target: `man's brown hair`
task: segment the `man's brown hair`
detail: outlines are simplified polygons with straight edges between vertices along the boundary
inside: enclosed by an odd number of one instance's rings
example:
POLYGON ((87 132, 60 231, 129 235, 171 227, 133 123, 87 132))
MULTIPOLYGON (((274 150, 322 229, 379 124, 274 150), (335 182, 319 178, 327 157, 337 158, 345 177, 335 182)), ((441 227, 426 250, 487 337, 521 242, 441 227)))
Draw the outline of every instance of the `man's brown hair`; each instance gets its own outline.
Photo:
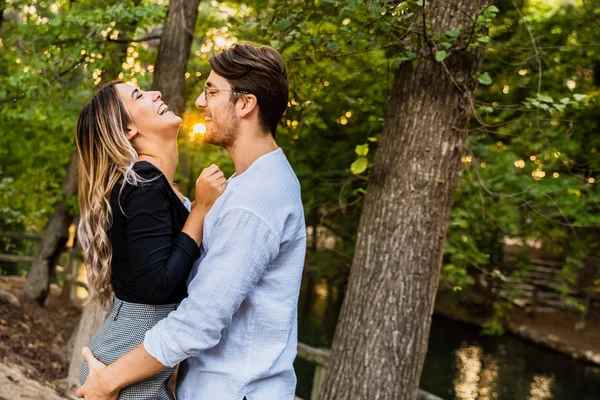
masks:
MULTIPOLYGON (((281 55, 274 49, 268 46, 255 46, 248 44, 239 44, 210 58, 209 62, 214 72, 227 79, 234 90, 251 93, 256 96, 259 107, 259 121, 263 130, 270 131, 275 139, 277 126, 287 106, 289 91, 289 87, 287 71, 281 55)), ((239 92, 232 92, 231 98, 234 103, 244 95, 239 92)))

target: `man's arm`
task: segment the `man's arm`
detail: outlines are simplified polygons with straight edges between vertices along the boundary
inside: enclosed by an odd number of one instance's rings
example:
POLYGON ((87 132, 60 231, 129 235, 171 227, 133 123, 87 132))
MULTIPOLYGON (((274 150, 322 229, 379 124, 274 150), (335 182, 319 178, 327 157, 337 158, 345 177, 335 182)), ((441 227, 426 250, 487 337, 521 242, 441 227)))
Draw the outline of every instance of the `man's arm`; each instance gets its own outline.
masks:
POLYGON ((221 338, 221 331, 230 324, 232 317, 259 280, 268 264, 276 257, 279 251, 279 238, 261 219, 251 212, 243 209, 228 210, 219 220, 215 226, 214 237, 209 251, 199 267, 198 272, 189 285, 187 298, 182 301, 177 310, 172 312, 152 329, 146 333, 145 343, 107 367, 101 369, 93 377, 91 372, 88 381, 91 387, 99 387, 98 391, 101 395, 97 397, 84 397, 88 399, 112 399, 110 395, 124 387, 147 377, 151 376, 168 366, 172 366, 189 357, 215 346, 221 338))
POLYGON ((86 382, 76 393, 77 397, 82 397, 87 400, 112 400, 117 399, 120 389, 158 373, 167 368, 147 353, 142 343, 137 348, 122 357, 115 363, 107 367, 95 358, 92 353, 87 347, 83 349, 82 353, 84 360, 88 363, 89 369, 88 377, 86 382))

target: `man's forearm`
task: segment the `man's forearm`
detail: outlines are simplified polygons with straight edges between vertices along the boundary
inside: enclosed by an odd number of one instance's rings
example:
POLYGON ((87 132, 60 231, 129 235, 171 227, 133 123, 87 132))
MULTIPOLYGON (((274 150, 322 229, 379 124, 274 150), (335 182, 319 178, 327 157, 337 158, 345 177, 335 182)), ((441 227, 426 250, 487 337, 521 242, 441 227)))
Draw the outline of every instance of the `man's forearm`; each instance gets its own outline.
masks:
POLYGON ((125 387, 156 374, 167 368, 147 352, 142 343, 132 351, 120 358, 112 364, 103 369, 100 373, 100 378, 103 384, 110 388, 111 392, 116 392, 125 387))

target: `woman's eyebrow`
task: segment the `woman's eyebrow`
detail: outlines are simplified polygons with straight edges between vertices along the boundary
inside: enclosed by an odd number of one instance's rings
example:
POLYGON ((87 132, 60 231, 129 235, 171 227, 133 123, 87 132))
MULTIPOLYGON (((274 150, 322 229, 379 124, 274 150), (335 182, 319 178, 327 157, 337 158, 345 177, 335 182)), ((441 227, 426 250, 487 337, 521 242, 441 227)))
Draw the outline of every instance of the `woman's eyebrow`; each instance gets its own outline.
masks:
POLYGON ((139 93, 139 89, 137 88, 136 88, 132 91, 131 96, 131 98, 134 99, 136 98, 135 95, 138 91, 139 93))

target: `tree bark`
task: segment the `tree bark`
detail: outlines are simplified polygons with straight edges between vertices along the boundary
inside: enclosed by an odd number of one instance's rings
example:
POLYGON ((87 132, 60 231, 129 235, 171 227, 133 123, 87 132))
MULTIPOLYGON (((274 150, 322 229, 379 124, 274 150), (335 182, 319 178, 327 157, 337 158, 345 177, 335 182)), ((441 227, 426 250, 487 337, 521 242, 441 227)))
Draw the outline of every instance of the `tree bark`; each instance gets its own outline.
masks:
MULTIPOLYGON (((50 219, 43 236, 35 258, 29 271, 24 289, 23 296, 26 300, 37 302, 40 306, 44 306, 47 297, 49 292, 50 278, 56 264, 58 257, 68 238, 68 229, 74 217, 68 213, 68 211, 61 200, 55 204, 54 212, 50 219)), ((77 153, 73 152, 68 166, 66 175, 61 190, 62 196, 66 199, 76 194, 77 188, 77 174, 78 164, 77 153)))
MULTIPOLYGON (((59 257, 68 239, 68 228, 72 222, 74 216, 68 214, 62 202, 57 202, 54 211, 47 226, 35 259, 29 271, 24 291, 24 299, 36 301, 40 306, 44 306, 48 293, 51 277, 59 257)), ((113 62, 108 64, 102 75, 103 81, 116 79, 121 69, 122 62, 127 56, 127 43, 116 43, 116 55, 112 57, 113 62)), ((65 199, 77 193, 77 180, 78 156, 75 149, 72 154, 62 190, 62 194, 65 199)), ((137 24, 130 24, 120 28, 126 37, 133 34, 137 24)), ((138 6, 142 0, 134 0, 134 6, 138 6)))
POLYGON ((155 64, 152 88, 161 92, 163 100, 176 115, 182 116, 185 109, 185 76, 198 13, 199 0, 170 0, 168 13, 161 38, 159 52, 155 64))
MULTIPOLYGON (((333 354, 321 399, 410 400, 417 398, 418 386, 426 351, 450 210, 460 168, 476 82, 474 75, 479 69, 484 56, 482 47, 472 51, 457 50, 444 61, 447 71, 441 63, 433 60, 434 51, 425 44, 415 65, 410 62, 403 63, 395 75, 387 116, 380 143, 370 175, 348 287, 333 342, 333 354), (452 78, 461 74, 465 80, 458 89, 452 78)), ((451 30, 462 23, 465 34, 471 32, 470 25, 483 1, 451 0, 428 2, 426 10, 433 35, 451 30)), ((467 41, 467 37, 460 37, 456 49, 467 41)))
POLYGON ((89 344, 91 339, 101 326, 105 320, 112 306, 112 303, 102 306, 95 302, 91 302, 85 306, 79 323, 76 329, 73 333, 69 342, 68 348, 71 358, 68 374, 66 382, 70 388, 80 385, 81 367, 83 359, 80 353, 81 349, 89 344))
POLYGON ((6 0, 0 0, 0 29, 2 29, 4 13, 4 11, 6 8, 6 0))

